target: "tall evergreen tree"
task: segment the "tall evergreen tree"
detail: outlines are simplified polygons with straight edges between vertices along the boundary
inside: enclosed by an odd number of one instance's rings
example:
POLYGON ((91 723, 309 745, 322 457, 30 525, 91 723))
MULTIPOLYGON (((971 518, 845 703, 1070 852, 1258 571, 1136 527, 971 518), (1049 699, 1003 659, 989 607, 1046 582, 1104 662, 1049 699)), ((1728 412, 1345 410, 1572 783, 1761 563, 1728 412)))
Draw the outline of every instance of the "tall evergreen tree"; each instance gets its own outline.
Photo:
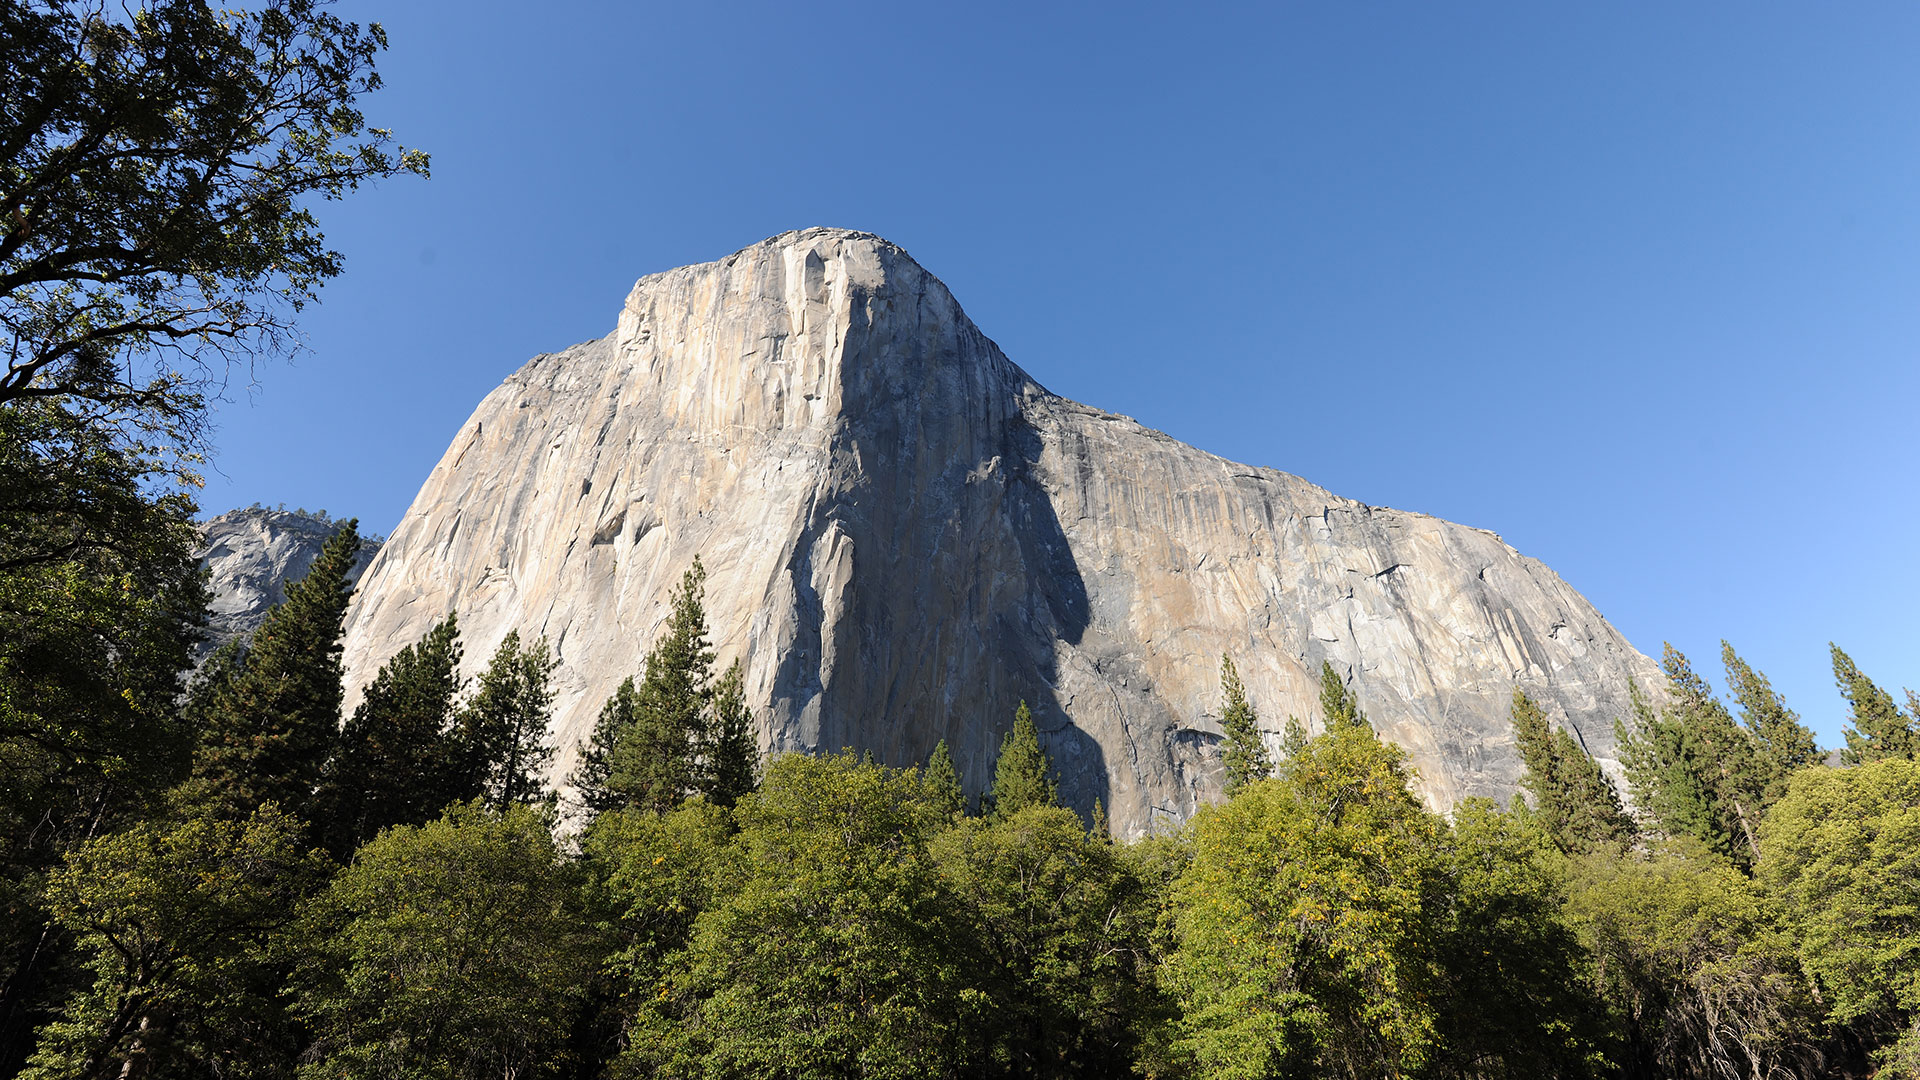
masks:
POLYGON ((1849 726, 1843 731, 1847 744, 1842 753, 1845 763, 1855 765, 1890 758, 1913 760, 1920 756, 1920 725, 1914 717, 1902 713, 1891 696, 1860 671, 1848 654, 1830 643, 1833 668, 1840 691, 1850 707, 1849 726))
POLYGON ((1305 747, 1308 741, 1305 725, 1294 715, 1289 714, 1282 735, 1281 751, 1283 759, 1291 759, 1299 754, 1305 747))
POLYGON ((1340 726, 1354 724, 1364 725, 1369 722, 1358 706, 1357 697, 1341 678, 1329 662, 1323 660, 1319 701, 1323 720, 1323 730, 1330 731, 1340 726))
POLYGON ((730 806, 757 787, 759 756, 751 712, 746 702, 742 664, 736 659, 711 690, 708 722, 704 725, 707 735, 701 752, 700 791, 719 805, 730 806))
POLYGON ((383 828, 398 824, 417 825, 435 819, 447 803, 468 796, 459 778, 452 729, 461 685, 458 670, 463 654, 455 615, 450 614, 417 643, 406 646, 381 668, 341 733, 339 747, 327 771, 320 795, 326 844, 334 857, 343 860, 383 828))
POLYGON ((630 702, 630 717, 611 743, 607 785, 624 803, 658 811, 669 809, 700 788, 700 753, 708 741, 714 655, 708 640, 702 595, 706 572, 697 556, 674 595, 666 630, 645 659, 643 676, 630 702))
POLYGON ((611 788, 614 752, 621 735, 634 723, 638 705, 638 692, 632 677, 627 677, 603 705, 589 739, 577 745, 577 765, 567 779, 577 800, 591 818, 626 804, 626 798, 611 788))
POLYGON ((1246 784, 1269 778, 1272 773, 1272 762, 1266 750, 1257 726, 1257 714, 1247 700, 1243 684, 1230 657, 1223 655, 1221 665, 1222 721, 1225 737, 1222 754, 1226 774, 1224 790, 1229 797, 1246 784))
POLYGON ((1668 643, 1663 658, 1670 701, 1658 717, 1635 695, 1639 723, 1621 739, 1622 757, 1637 803, 1667 835, 1693 836, 1747 870, 1759 856, 1757 833, 1767 773, 1752 735, 1739 725, 1693 669, 1685 656, 1668 643))
POLYGON ((511 805, 538 802, 545 796, 542 778, 554 752, 546 737, 552 706, 551 675, 555 665, 544 638, 524 647, 517 631, 508 632, 481 677, 472 700, 460 711, 456 736, 456 754, 465 789, 482 795, 488 808, 499 814, 511 805))
POLYGON ((1624 844, 1632 838, 1633 829, 1615 789, 1596 761, 1565 730, 1552 728, 1540 706, 1516 687, 1510 712, 1518 748, 1526 768, 1520 783, 1533 797, 1534 809, 1552 841, 1565 852, 1577 853, 1624 844))
POLYGON ((276 803, 311 824, 315 817, 314 796, 339 729, 342 696, 341 633, 350 592, 349 573, 362 545, 355 520, 349 520, 329 539, 305 576, 285 589, 285 601, 270 611, 243 652, 231 655, 215 680, 205 681, 189 703, 190 718, 201 726, 201 740, 182 799, 239 820, 268 801, 276 803))
POLYGON ((1743 724, 1754 738, 1762 776, 1761 801, 1763 811, 1784 795, 1791 775, 1801 769, 1819 763, 1821 756, 1814 734, 1800 722, 1798 715, 1787 707, 1782 696, 1774 691, 1765 675, 1753 668, 1735 652, 1730 644, 1722 640, 1722 658, 1727 674, 1729 691, 1740 708, 1743 724))
POLYGON ((1037 729, 1027 704, 1023 699, 1017 708, 1013 728, 1003 739, 996 764, 994 784, 991 792, 992 816, 997 819, 1008 817, 1025 808, 1058 805, 1058 792, 1049 757, 1039 743, 1037 729))
POLYGON ((967 801, 956 765, 946 741, 941 739, 930 754, 922 773, 922 781, 929 801, 949 819, 957 819, 966 813, 967 801))

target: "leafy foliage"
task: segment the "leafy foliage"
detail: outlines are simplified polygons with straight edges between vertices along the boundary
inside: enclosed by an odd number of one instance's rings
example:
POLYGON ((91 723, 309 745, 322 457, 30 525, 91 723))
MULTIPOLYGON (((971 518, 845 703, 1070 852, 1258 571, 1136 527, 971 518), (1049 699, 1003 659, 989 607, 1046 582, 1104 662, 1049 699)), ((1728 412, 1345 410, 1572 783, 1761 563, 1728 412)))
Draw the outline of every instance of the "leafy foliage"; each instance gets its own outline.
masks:
POLYGON ((456 805, 436 822, 390 829, 361 849, 357 857, 305 911, 294 1007, 317 1036, 300 1076, 318 1078, 424 1077, 475 1078, 531 1074, 553 1060, 583 995, 578 974, 592 961, 594 943, 580 916, 576 880, 536 810, 510 800, 496 810, 474 803, 456 805))
POLYGON ((0 8, 0 68, 7 72, 10 107, 0 115, 0 322, 12 346, 0 382, 0 405, 56 397, 77 403, 74 419, 104 429, 130 423, 173 443, 197 441, 204 418, 203 391, 222 384, 228 364, 285 349, 292 317, 342 265, 319 231, 313 203, 342 196, 376 177, 427 171, 425 154, 392 148, 390 133, 367 125, 355 101, 381 84, 373 62, 387 41, 382 30, 341 21, 313 0, 276 0, 253 12, 218 10, 195 0, 149 0, 111 16, 89 4, 34 0, 0 8))
POLYGON ((325 861, 302 850, 302 823, 269 804, 238 822, 203 813, 179 822, 150 821, 77 847, 49 885, 49 902, 58 923, 72 931, 95 979, 49 1028, 26 1076, 37 1078, 221 1073, 229 1069, 271 1072, 290 1062, 295 1044, 277 998, 279 979, 270 953, 302 894, 325 877, 325 861))

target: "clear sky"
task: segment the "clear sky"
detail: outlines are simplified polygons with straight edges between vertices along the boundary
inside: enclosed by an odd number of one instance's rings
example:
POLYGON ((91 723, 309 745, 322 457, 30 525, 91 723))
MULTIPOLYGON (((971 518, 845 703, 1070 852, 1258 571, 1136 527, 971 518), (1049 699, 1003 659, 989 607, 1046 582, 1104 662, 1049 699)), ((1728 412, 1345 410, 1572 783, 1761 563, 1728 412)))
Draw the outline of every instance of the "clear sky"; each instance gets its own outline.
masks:
POLYGON ((977 324, 1044 386, 1234 459, 1295 472, 1342 495, 1486 527, 1554 568, 1651 656, 1669 639, 1718 685, 1722 637, 1766 673, 1831 746, 1842 716, 1825 649, 1835 639, 1885 687, 1920 686, 1920 454, 1920 6, 1906 3, 1303 4, 544 3, 350 0, 341 13, 384 23, 392 40, 369 118, 434 155, 432 180, 394 180, 322 211, 348 269, 303 320, 311 350, 223 407, 208 512, 258 501, 357 514, 372 531, 390 531, 474 404, 529 356, 607 334, 633 279, 811 224, 884 234, 946 281, 977 324))

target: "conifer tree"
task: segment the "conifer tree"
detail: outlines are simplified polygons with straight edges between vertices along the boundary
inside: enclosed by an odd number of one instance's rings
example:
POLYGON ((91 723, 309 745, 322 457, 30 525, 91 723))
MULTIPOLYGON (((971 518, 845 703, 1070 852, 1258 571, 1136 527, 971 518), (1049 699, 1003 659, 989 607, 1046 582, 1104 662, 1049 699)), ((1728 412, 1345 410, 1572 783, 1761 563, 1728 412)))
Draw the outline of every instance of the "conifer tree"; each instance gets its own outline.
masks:
POLYGON ((625 797, 611 788, 614 752, 621 736, 634 722, 638 707, 638 692, 633 678, 628 676, 602 706, 590 738, 577 746, 577 765, 567 780, 591 818, 625 804, 625 797))
POLYGON ((991 795, 993 818, 1003 819, 1025 808, 1057 805, 1058 793, 1049 757, 1039 743, 1037 729, 1027 704, 1023 699, 1017 708, 1013 728, 1004 738, 1000 748, 991 795))
POLYGON ((714 655, 708 640, 702 595, 706 572, 697 556, 675 592, 666 630, 646 657, 642 677, 631 702, 631 716, 611 745, 607 785, 624 803, 658 811, 670 809, 701 787, 700 754, 710 739, 710 705, 714 655))
POLYGON ((1283 732, 1281 748, 1282 758, 1290 760, 1299 754, 1306 746, 1308 739, 1305 727, 1296 716, 1289 714, 1283 732))
POLYGON ((341 632, 351 589, 348 578, 361 545, 356 521, 350 519, 329 539, 305 576, 285 589, 285 601, 270 611, 244 650, 229 654, 216 680, 204 683, 188 706, 202 730, 191 777, 181 795, 188 804, 207 807, 236 821, 267 802, 274 802, 311 824, 315 816, 314 795, 339 728, 342 695, 341 632))
POLYGON ((941 738, 931 753, 922 771, 922 780, 929 801, 948 819, 958 819, 966 814, 967 801, 957 768, 946 741, 941 738))
POLYGON ((555 666, 544 638, 530 645, 523 645, 517 631, 510 631, 495 652, 486 671, 481 675, 475 694, 459 714, 456 745, 465 789, 484 798, 487 807, 499 814, 511 805, 538 802, 545 796, 542 778, 554 752, 546 737, 552 709, 551 675, 555 666))
POLYGON ((1847 744, 1842 752, 1843 760, 1851 766, 1889 758, 1916 759, 1920 754, 1920 726, 1914 717, 1901 713, 1891 696, 1860 671, 1848 654, 1830 643, 1833 667, 1837 684, 1850 709, 1847 728, 1843 732, 1847 744))
POLYGON ((1759 857, 1757 833, 1766 773, 1753 736, 1739 725, 1683 655, 1668 643, 1663 659, 1671 702, 1657 718, 1636 692, 1635 708, 1640 722, 1621 739, 1622 757, 1637 803, 1667 835, 1695 837, 1745 870, 1759 857))
POLYGON ((1324 730, 1330 731, 1337 727, 1350 724, 1363 725, 1369 722, 1358 706, 1357 697, 1336 672, 1329 662, 1323 661, 1321 676, 1321 687, 1319 701, 1323 719, 1324 730))
POLYGON ((383 828, 400 824, 417 825, 435 819, 446 804, 465 796, 457 775, 452 730, 461 683, 458 673, 462 652, 456 617, 450 614, 417 643, 406 646, 382 667, 340 734, 339 747, 329 767, 319 795, 328 849, 341 860, 383 828))
POLYGON ((742 664, 736 659, 713 688, 710 697, 710 711, 705 728, 708 735, 701 754, 701 792, 721 806, 730 806, 757 787, 759 757, 750 710, 746 702, 742 664))
POLYGON ((1096 798, 1093 805, 1091 826, 1088 833, 1095 839, 1104 843, 1111 843, 1113 839, 1108 815, 1103 800, 1096 798))
POLYGON ((1262 741, 1257 725, 1257 714, 1246 698, 1244 686, 1230 657, 1222 655, 1221 684, 1223 698, 1222 725, 1225 735, 1223 758, 1226 774, 1224 790, 1229 797, 1246 784, 1269 778, 1272 773, 1272 762, 1262 741))
POLYGON ((1617 793, 1601 768, 1566 731, 1552 728, 1540 707, 1518 688, 1514 689, 1511 715, 1517 745, 1526 768, 1520 783, 1533 797, 1535 812, 1555 844, 1568 853, 1581 853, 1626 843, 1634 832, 1617 793))
POLYGON ((1761 777, 1761 807, 1763 811, 1784 795, 1792 773, 1819 762, 1821 756, 1814 734, 1800 722, 1798 715, 1786 707, 1783 697, 1774 690, 1764 674, 1754 669, 1723 639, 1722 658, 1727 674, 1729 691, 1740 708, 1743 724, 1753 737, 1759 758, 1761 777))

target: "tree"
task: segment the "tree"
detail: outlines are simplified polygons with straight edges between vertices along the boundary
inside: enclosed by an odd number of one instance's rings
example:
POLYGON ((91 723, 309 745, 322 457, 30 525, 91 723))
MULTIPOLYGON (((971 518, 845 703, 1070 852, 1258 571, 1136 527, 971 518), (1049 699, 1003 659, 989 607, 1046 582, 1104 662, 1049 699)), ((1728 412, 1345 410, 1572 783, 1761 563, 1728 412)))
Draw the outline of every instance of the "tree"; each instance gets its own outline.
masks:
POLYGON ((179 682, 204 619, 205 592, 196 562, 192 499, 164 483, 165 460, 158 450, 88 426, 51 399, 0 406, 0 820, 0 994, 0 1075, 12 1075, 24 1064, 35 1028, 70 987, 58 977, 63 951, 65 935, 51 928, 41 898, 46 877, 66 853, 86 839, 123 828, 182 777, 195 740, 178 709, 179 682))
POLYGON ((196 688, 188 705, 189 717, 200 726, 201 736, 190 779, 180 795, 183 805, 209 806, 236 820, 271 801, 311 824, 316 819, 314 795, 337 737, 342 700, 341 633, 351 590, 349 575, 361 545, 356 522, 350 519, 329 539, 303 579, 285 587, 286 600, 270 611, 245 648, 196 688))
POLYGON ((635 1020, 659 1002, 659 991, 677 980, 697 917, 725 899, 725 889, 738 879, 739 852, 734 848, 734 818, 730 809, 696 798, 662 814, 639 808, 614 808, 596 817, 581 836, 582 866, 587 879, 586 908, 611 949, 594 988, 598 1007, 591 1056, 600 1060, 613 1057, 626 1042, 635 1020))
POLYGON ((1891 755, 1843 770, 1812 769, 1799 772, 1762 827, 1763 852, 1758 878, 1781 909, 1801 967, 1813 978, 1827 1007, 1829 1022, 1858 1029, 1870 1043, 1881 1043, 1886 1075, 1912 1075, 1892 1070, 1895 1060, 1912 1061, 1920 1052, 1920 941, 1914 930, 1915 911, 1920 910, 1920 763, 1891 755))
POLYGON ((996 762, 994 783, 989 796, 994 817, 1006 817, 1028 807, 1058 805, 1058 792, 1049 757, 1039 743, 1037 728, 1025 700, 1017 706, 1013 728, 1003 739, 996 762))
POLYGON ((342 730, 337 751, 326 772, 319 797, 327 847, 341 862, 384 827, 399 824, 418 825, 434 819, 448 802, 469 796, 461 787, 452 728, 462 681, 458 673, 462 652, 456 618, 451 613, 417 643, 406 646, 381 668, 342 730))
POLYGON ((1861 673, 1850 657, 1836 645, 1830 645, 1834 672, 1840 691, 1850 708, 1849 725, 1843 732, 1847 744, 1842 753, 1843 760, 1851 766, 1894 756, 1912 761, 1920 754, 1920 719, 1903 714, 1895 704, 1892 697, 1861 673))
POLYGON ((1611 1008, 1620 1044, 1614 1056, 1622 1076, 1717 1080, 1727 1077, 1824 1077, 1813 1029, 1817 1015, 1786 940, 1774 929, 1763 894, 1743 874, 1692 837, 1682 837, 1642 854, 1597 853, 1573 860, 1568 914, 1590 956, 1594 993, 1611 1008))
POLYGON ((688 945, 655 993, 644 995, 629 1046, 615 1066, 621 1076, 775 1076, 796 1080, 834 1080, 849 1076, 894 1080, 966 1075, 977 1061, 986 1004, 969 979, 981 969, 926 844, 948 822, 926 798, 917 770, 894 770, 844 754, 817 758, 794 754, 773 761, 759 790, 742 800, 735 813, 740 829, 733 860, 714 887, 715 905, 697 915, 688 945))
POLYGON ((1225 736, 1222 753, 1226 776, 1224 790, 1229 797, 1248 783, 1268 778, 1272 772, 1272 763, 1257 727, 1258 716, 1246 698, 1243 684, 1230 657, 1223 655, 1221 667, 1222 709, 1222 726, 1225 736))
POLYGON ((575 793, 575 798, 591 819, 626 804, 625 796, 611 787, 614 751, 621 736, 635 723, 638 706, 638 695, 633 678, 627 677, 601 707, 590 738, 576 745, 577 763, 567 782, 575 793))
POLYGON ((513 804, 539 802, 545 795, 544 775, 554 753, 546 737, 552 709, 551 676, 555 666, 545 639, 523 646, 517 631, 510 631, 495 651, 486 671, 480 676, 474 696, 459 712, 456 735, 464 792, 479 795, 495 813, 513 804))
POLYGON ((1329 662, 1323 661, 1320 678, 1321 682, 1319 701, 1324 730, 1328 730, 1344 724, 1368 724, 1367 718, 1359 708, 1356 696, 1340 677, 1329 662))
POLYGON ((992 1021, 986 1025, 992 1074, 1041 1078, 1122 1076, 1131 1071, 1140 1020, 1155 1011, 1157 993, 1152 985, 1149 940, 1157 912, 1154 899, 1111 843, 1090 834, 1073 811, 1054 806, 1034 806, 992 820, 968 819, 934 836, 929 847, 967 919, 983 960, 981 986, 993 1004, 992 1021))
POLYGON ((1457 804, 1441 840, 1423 912, 1434 941, 1439 1039, 1429 1075, 1483 1078, 1577 1077, 1611 1075, 1602 1055, 1608 1044, 1604 1006, 1584 979, 1587 956, 1565 915, 1567 887, 1566 861, 1533 815, 1502 813, 1490 800, 1468 798, 1457 804))
POLYGON ((361 849, 356 858, 305 911, 294 986, 294 1010, 315 1032, 303 1078, 441 1077, 479 1078, 524 1075, 550 1063, 582 999, 580 974, 598 959, 594 938, 582 924, 575 873, 561 856, 538 811, 511 801, 497 812, 475 803, 454 805, 436 822, 390 829, 361 849))
POLYGON ((1758 856, 1757 832, 1767 774, 1752 733, 1740 726, 1680 652, 1668 644, 1662 663, 1668 677, 1669 703, 1657 717, 1635 690, 1636 725, 1620 731, 1621 756, 1637 806, 1668 836, 1691 836, 1746 870, 1758 856))
POLYGON ((427 174, 426 155, 393 147, 388 131, 366 125, 355 101, 381 84, 373 60, 386 43, 383 30, 340 21, 314 0, 273 0, 256 12, 222 11, 193 0, 151 0, 110 16, 90 4, 36 0, 0 10, 0 60, 15 107, 0 114, 0 321, 11 347, 0 385, 0 409, 30 400, 60 400, 74 421, 107 430, 143 431, 175 444, 196 445, 204 428, 204 392, 222 385, 229 364, 284 350, 297 312, 342 265, 320 232, 312 203, 341 197, 366 181, 402 173, 427 174))
POLYGON ((325 860, 304 851, 302 823, 269 804, 237 822, 203 814, 179 822, 151 821, 77 847, 50 883, 49 900, 56 919, 74 934, 94 981, 42 1035, 41 1046, 25 1075, 40 1080, 151 1075, 223 1074, 230 1069, 268 1073, 289 1065, 295 1046, 278 1002, 274 939, 306 892, 325 878, 325 860))
POLYGON ((1431 882, 1431 855, 1441 823, 1423 810, 1408 789, 1404 750, 1380 742, 1365 724, 1340 721, 1281 766, 1274 780, 1252 784, 1226 804, 1203 807, 1193 820, 1193 860, 1175 887, 1172 919, 1175 948, 1163 972, 1182 1009, 1173 1048, 1204 1076, 1253 1079, 1274 1076, 1390 1076, 1418 1072, 1432 1056, 1439 1029, 1430 986, 1424 901, 1431 882))
POLYGON ((1517 687, 1513 693, 1511 716, 1516 743, 1526 768, 1520 783, 1532 797, 1534 810, 1549 837, 1563 852, 1574 853, 1624 845, 1634 837, 1632 825, 1613 786, 1596 761, 1565 730, 1552 728, 1539 706, 1517 687))
POLYGON ((642 681, 621 705, 620 726, 604 749, 610 766, 606 787, 625 803, 665 811, 699 788, 701 779, 700 753, 709 736, 709 713, 714 656, 707 635, 702 595, 706 572, 697 555, 674 594, 666 628, 645 659, 642 681))
POLYGON ((759 756, 751 712, 746 703, 743 668, 736 659, 712 689, 708 738, 701 753, 702 765, 699 788, 709 799, 723 806, 730 806, 754 789, 758 780, 759 756))
POLYGON ((950 819, 958 819, 967 813, 967 800, 958 771, 946 741, 941 739, 930 754, 922 772, 922 781, 927 793, 927 800, 950 819))
POLYGON ((1814 734, 1800 722, 1797 714, 1786 707, 1783 697, 1773 690, 1765 675, 1750 666, 1723 639, 1722 658, 1727 674, 1729 690, 1740 707, 1744 726, 1752 736, 1758 755, 1761 774, 1760 804, 1763 812, 1783 795, 1793 774, 1801 769, 1820 763, 1821 755, 1814 734))

